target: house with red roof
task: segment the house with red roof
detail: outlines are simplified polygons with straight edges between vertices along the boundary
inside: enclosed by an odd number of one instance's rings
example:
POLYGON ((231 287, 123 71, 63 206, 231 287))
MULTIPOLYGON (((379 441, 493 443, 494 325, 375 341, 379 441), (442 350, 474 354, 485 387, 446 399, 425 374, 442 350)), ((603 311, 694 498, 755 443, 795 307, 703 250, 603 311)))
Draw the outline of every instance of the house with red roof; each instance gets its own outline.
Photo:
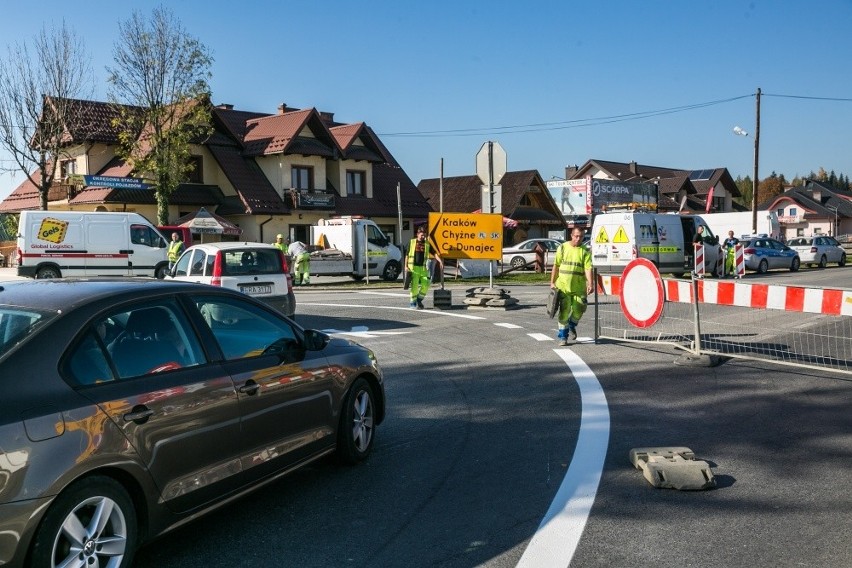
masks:
POLYGON ((712 213, 748 210, 735 201, 741 194, 727 168, 709 168, 697 170, 641 165, 634 161, 627 163, 595 159, 590 159, 580 167, 574 166, 566 167, 565 178, 569 180, 587 178, 612 180, 617 181, 655 183, 658 187, 658 212, 708 212, 712 213))
MULTIPOLYGON (((333 114, 312 108, 298 109, 282 104, 274 114, 235 110, 232 105, 224 104, 211 107, 213 134, 192 146, 193 172, 169 198, 169 222, 198 211, 203 207, 242 228, 241 240, 271 242, 279 232, 292 239, 308 240, 310 227, 321 218, 355 215, 371 218, 396 242, 399 231, 399 208, 403 216, 402 241, 412 237, 413 220, 425 218, 432 209, 394 157, 365 122, 343 123, 334 120, 333 114)), ((111 178, 143 177, 117 155, 118 133, 112 123, 119 110, 112 104, 95 101, 75 101, 81 106, 81 124, 66 133, 67 144, 48 196, 48 209, 90 211, 135 211, 156 222, 156 199, 150 189, 85 185, 83 176, 95 175, 111 178)), ((38 189, 27 179, 0 203, 0 214, 40 208, 38 189)))

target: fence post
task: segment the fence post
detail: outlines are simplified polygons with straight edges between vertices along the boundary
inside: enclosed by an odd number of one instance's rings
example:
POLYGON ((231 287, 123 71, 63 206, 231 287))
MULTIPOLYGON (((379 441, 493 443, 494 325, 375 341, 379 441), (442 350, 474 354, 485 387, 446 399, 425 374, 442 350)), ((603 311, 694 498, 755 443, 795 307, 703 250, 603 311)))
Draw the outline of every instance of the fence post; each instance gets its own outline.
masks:
POLYGON ((699 314, 698 295, 698 281, 697 277, 694 273, 691 278, 693 314, 694 318, 694 344, 692 352, 696 355, 701 355, 701 338, 699 314))

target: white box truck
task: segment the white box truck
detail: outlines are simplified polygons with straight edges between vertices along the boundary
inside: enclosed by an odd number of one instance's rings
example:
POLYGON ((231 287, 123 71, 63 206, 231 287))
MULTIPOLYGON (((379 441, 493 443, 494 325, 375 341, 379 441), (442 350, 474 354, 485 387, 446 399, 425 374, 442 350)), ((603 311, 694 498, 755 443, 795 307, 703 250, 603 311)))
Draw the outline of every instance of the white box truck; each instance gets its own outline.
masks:
POLYGON ((108 212, 43 211, 21 211, 19 221, 16 252, 19 276, 43 278, 106 276, 146 276, 163 278, 168 268, 166 239, 150 222, 138 213, 108 212))
MULTIPOLYGON (((755 233, 753 229, 753 212, 734 212, 703 214, 699 215, 717 236, 723 241, 728 235, 728 231, 733 230, 736 238, 741 240, 755 233)), ((764 235, 780 241, 781 233, 781 227, 776 213, 769 211, 757 211, 757 235, 764 235)))
POLYGON ((638 257, 646 258, 655 264, 661 273, 671 273, 678 277, 694 270, 694 251, 693 238, 699 225, 704 226, 705 275, 718 275, 718 262, 722 254, 718 239, 699 216, 691 215, 624 212, 600 214, 595 216, 590 240, 593 264, 601 273, 621 273, 628 263, 638 257))
POLYGON ((391 282, 397 279, 402 270, 402 251, 393 244, 373 221, 354 217, 343 217, 330 219, 320 219, 317 225, 311 226, 311 239, 314 244, 321 244, 322 249, 311 252, 310 274, 321 276, 339 276, 346 275, 358 280, 365 278, 368 274, 391 282))

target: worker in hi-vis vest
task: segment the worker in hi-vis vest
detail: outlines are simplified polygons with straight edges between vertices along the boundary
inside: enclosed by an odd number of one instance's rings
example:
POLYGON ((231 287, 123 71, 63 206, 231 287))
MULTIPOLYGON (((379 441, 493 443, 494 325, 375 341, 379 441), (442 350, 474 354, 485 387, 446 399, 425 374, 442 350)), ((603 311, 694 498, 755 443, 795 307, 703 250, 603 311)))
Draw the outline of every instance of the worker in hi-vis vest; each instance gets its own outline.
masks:
POLYGON ((407 253, 406 268, 410 275, 410 308, 424 309, 423 302, 431 282, 428 267, 429 256, 433 256, 443 270, 443 261, 438 253, 431 250, 431 246, 426 238, 426 229, 423 225, 416 229, 416 237, 410 241, 407 253))
POLYGON ((184 247, 184 243, 180 240, 177 232, 172 232, 172 239, 169 245, 167 253, 169 271, 171 270, 183 251, 184 247))
POLYGON ((587 308, 587 295, 593 292, 592 264, 590 251, 582 245, 583 230, 576 227, 571 230, 571 240, 563 243, 558 247, 554 257, 554 264, 551 272, 550 287, 560 290, 561 300, 558 313, 558 338, 562 347, 577 339, 576 327, 587 308))

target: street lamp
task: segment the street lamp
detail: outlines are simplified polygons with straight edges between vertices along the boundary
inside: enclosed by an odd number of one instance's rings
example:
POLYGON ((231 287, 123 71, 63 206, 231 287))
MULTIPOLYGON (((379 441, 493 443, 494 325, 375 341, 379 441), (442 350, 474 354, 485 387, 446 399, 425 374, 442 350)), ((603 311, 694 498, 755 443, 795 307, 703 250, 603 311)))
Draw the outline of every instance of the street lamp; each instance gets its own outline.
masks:
POLYGON ((832 232, 832 236, 836 238, 838 231, 838 207, 832 206, 827 205, 826 208, 834 212, 835 219, 832 232))
MULTIPOLYGON (((760 105, 761 89, 758 88, 756 94, 756 123, 755 132, 753 137, 754 141, 753 187, 752 196, 752 230, 755 235, 757 232, 757 213, 758 191, 758 175, 759 153, 760 117, 760 105)), ((748 132, 736 125, 733 130, 736 135, 745 136, 749 136, 748 132)))

